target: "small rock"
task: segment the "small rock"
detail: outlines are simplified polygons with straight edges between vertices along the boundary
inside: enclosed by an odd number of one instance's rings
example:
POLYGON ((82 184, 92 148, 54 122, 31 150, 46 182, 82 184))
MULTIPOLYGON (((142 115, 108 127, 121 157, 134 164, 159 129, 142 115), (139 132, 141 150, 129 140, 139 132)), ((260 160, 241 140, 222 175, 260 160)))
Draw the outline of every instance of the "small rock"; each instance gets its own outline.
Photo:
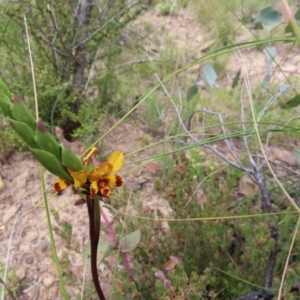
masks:
POLYGON ((0 175, 0 191, 4 189, 4 183, 2 178, 0 175))
POLYGON ((43 283, 45 287, 49 287, 53 284, 54 280, 54 277, 52 276, 48 276, 50 277, 47 277, 43 279, 43 283))
POLYGON ((44 240, 41 241, 39 246, 42 252, 45 252, 48 248, 49 242, 48 241, 44 239, 44 240))
POLYGON ((23 280, 25 278, 26 272, 24 268, 19 268, 21 269, 17 269, 15 273, 15 275, 19 280, 23 280))
POLYGON ((11 206, 6 210, 4 212, 3 221, 4 223, 8 221, 10 218, 14 216, 18 208, 16 207, 18 206, 11 206))

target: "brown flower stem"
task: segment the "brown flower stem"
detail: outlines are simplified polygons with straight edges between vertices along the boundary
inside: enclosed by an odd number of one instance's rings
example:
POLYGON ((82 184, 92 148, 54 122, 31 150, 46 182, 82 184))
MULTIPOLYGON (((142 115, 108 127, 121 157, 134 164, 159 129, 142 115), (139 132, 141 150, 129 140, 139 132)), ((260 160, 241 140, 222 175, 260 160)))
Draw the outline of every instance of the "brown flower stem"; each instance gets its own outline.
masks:
POLYGON ((97 251, 99 239, 100 231, 100 216, 99 201, 98 197, 93 198, 92 200, 88 194, 86 197, 87 207, 88 207, 89 221, 90 241, 91 249, 91 269, 94 286, 100 300, 105 300, 105 298, 102 290, 100 285, 97 268, 97 251))

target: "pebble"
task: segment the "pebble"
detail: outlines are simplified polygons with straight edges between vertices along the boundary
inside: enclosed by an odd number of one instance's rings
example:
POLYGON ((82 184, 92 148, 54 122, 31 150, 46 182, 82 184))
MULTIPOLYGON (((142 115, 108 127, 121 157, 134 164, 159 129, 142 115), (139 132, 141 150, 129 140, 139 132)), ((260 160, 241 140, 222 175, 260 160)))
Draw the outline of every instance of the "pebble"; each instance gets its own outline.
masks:
POLYGON ((21 269, 17 269, 15 273, 16 277, 20 280, 23 280, 25 278, 26 272, 24 268, 19 268, 21 269))
POLYGON ((48 276, 50 277, 46 277, 43 279, 43 283, 45 287, 49 287, 53 284, 54 280, 54 277, 52 276, 48 276))

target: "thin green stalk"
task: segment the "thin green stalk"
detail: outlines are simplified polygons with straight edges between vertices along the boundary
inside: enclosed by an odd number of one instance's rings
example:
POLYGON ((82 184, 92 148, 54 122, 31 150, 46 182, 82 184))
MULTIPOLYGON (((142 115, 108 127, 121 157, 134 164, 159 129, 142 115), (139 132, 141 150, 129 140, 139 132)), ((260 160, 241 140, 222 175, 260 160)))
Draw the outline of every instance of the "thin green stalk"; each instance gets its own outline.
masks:
POLYGON ((45 182, 44 177, 43 168, 44 167, 40 166, 40 174, 42 182, 42 189, 44 201, 48 227, 51 245, 53 258, 55 263, 56 269, 59 279, 60 283, 61 293, 64 299, 66 300, 70 299, 70 298, 65 288, 65 286, 63 280, 59 261, 58 259, 56 247, 54 239, 51 221, 50 214, 46 192, 45 182))

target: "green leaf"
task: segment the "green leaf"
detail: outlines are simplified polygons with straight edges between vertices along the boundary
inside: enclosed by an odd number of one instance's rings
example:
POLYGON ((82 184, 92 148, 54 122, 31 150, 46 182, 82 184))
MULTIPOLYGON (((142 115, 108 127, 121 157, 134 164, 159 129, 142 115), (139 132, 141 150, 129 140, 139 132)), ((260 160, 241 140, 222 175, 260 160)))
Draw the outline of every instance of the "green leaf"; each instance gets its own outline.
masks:
POLYGON ((1 108, 5 116, 9 117, 10 119, 14 119, 14 118, 10 109, 11 102, 7 95, 1 92, 0 93, 0 110, 1 108))
POLYGON ((282 17, 280 13, 273 7, 267 7, 263 9, 262 9, 256 17, 255 22, 257 26, 260 23, 265 30, 270 31, 272 30, 279 25, 282 21, 282 17))
POLYGON ((11 102, 10 109, 15 120, 25 123, 33 130, 35 130, 36 124, 35 118, 32 113, 29 109, 24 103, 17 95, 13 94, 12 97, 11 102))
POLYGON ((142 237, 141 231, 139 230, 137 230, 123 237, 121 241, 120 242, 120 248, 121 252, 125 253, 131 251, 136 248, 140 244, 142 237))
POLYGON ((38 149, 39 149, 39 147, 35 141, 34 138, 34 131, 25 123, 10 119, 9 121, 12 127, 17 133, 20 137, 29 147, 29 148, 38 149))
MULTIPOLYGON (((285 33, 292 33, 292 36, 294 36, 294 33, 291 25, 290 23, 286 26, 285 31, 285 33)), ((300 7, 295 14, 294 17, 296 21, 299 21, 300 19, 300 7)), ((298 23, 299 29, 300 27, 298 23)))
POLYGON ((36 127, 34 139, 39 146, 39 148, 51 153, 59 160, 57 161, 62 161, 61 156, 61 152, 62 148, 61 147, 56 140, 49 132, 45 126, 40 122, 36 122, 36 127))
POLYGON ((5 95, 10 99, 12 94, 8 87, 7 86, 4 81, 0 80, 0 92, 4 94, 5 95))
POLYGON ((62 148, 62 165, 70 169, 74 172, 77 172, 81 170, 85 170, 85 168, 81 161, 73 152, 68 149, 64 148, 62 148))
POLYGON ((235 76, 232 82, 231 88, 234 89, 238 84, 240 77, 241 73, 241 69, 240 69, 235 76))
MULTIPOLYGON (((291 37, 292 36, 295 36, 294 32, 292 28, 291 24, 288 24, 285 29, 285 33, 292 33, 291 37)), ((299 28, 300 30, 300 25, 298 24, 297 24, 299 28)))
MULTIPOLYGON (((99 240, 97 252, 97 263, 99 264, 115 247, 116 242, 111 242, 111 243, 105 240, 100 237, 99 240)), ((90 265, 90 256, 91 252, 90 247, 90 242, 88 242, 84 247, 82 251, 82 258, 84 263, 90 265)))
POLYGON ((198 89, 197 85, 193 85, 188 89, 187 96, 187 101, 189 101, 193 99, 196 95, 198 93, 198 89))
POLYGON ((63 179, 71 183, 73 183, 73 179, 72 178, 62 165, 57 159, 54 155, 46 151, 38 149, 31 149, 31 150, 34 155, 44 168, 48 170, 48 171, 62 179, 63 179))
POLYGON ((297 94, 297 95, 288 101, 284 104, 282 104, 280 105, 282 109, 284 109, 296 107, 300 104, 300 94, 297 94))

